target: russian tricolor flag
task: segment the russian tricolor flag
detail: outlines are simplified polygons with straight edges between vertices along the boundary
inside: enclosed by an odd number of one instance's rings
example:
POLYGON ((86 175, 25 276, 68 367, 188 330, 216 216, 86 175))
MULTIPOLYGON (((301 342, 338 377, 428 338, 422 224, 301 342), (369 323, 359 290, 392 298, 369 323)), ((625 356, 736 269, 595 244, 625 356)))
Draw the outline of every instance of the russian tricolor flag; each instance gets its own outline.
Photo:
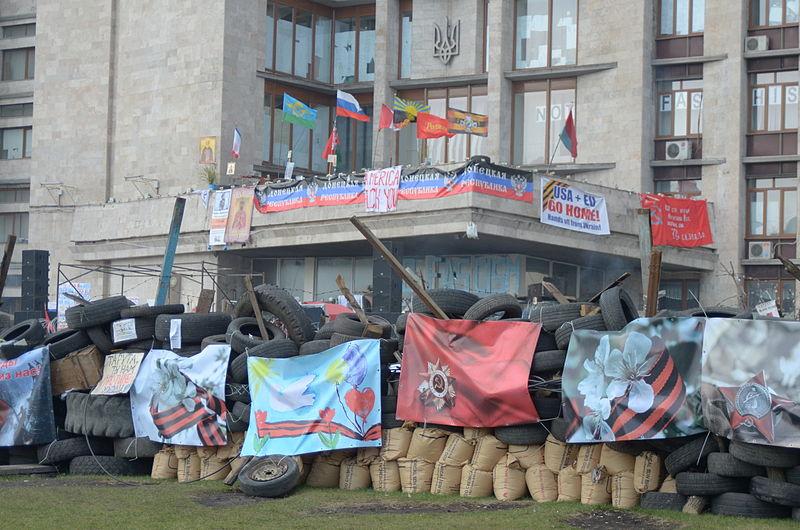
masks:
POLYGON ((360 121, 367 122, 371 119, 365 113, 355 98, 351 94, 338 90, 337 91, 337 104, 336 115, 354 119, 360 121))

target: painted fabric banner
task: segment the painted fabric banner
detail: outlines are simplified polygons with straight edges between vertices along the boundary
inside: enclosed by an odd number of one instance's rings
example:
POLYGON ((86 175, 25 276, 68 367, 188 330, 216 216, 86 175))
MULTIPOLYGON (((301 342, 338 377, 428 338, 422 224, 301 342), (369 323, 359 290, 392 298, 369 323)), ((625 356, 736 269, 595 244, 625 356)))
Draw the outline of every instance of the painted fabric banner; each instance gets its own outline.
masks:
POLYGON ((493 427, 535 422, 540 419, 528 391, 528 383, 535 347, 541 328, 539 324, 524 322, 449 320, 441 320, 411 313, 407 322, 398 395, 397 418, 418 422, 471 427, 493 427))
POLYGON ((231 190, 223 190, 221 191, 215 191, 213 195, 211 221, 210 219, 209 246, 225 245, 225 235, 229 210, 230 210, 231 190))
POLYGON ((230 350, 228 345, 210 345, 194 356, 185 358, 166 350, 151 350, 142 362, 137 376, 130 391, 134 428, 137 437, 146 437, 153 441, 174 444, 196 446, 214 446, 225 445, 227 441, 226 428, 227 412, 224 389, 230 350))
POLYGON ((40 445, 50 443, 56 438, 50 380, 49 351, 47 347, 42 347, 23 354, 15 359, 7 360, 0 360, 0 447, 40 445))
POLYGON ((568 183, 541 176, 540 189, 540 198, 541 210, 540 219, 542 223, 570 230, 599 235, 609 235, 610 231, 607 211, 604 197, 588 193, 568 183))
POLYGON ((254 192, 254 187, 239 187, 232 190, 230 201, 230 210, 227 220, 225 234, 225 243, 247 243, 249 239, 253 212, 254 192))
POLYGON ((373 212, 384 213, 396 210, 397 204, 400 179, 402 170, 402 166, 394 166, 394 167, 371 171, 366 172, 364 181, 365 191, 365 203, 367 212, 373 212))
POLYGON ((653 246, 668 246, 689 248, 712 244, 713 242, 708 213, 707 202, 703 200, 684 199, 651 194, 642 194, 641 199, 642 208, 650 209, 650 215, 652 242, 653 246))
POLYGON ((730 439, 751 443, 800 448, 800 322, 767 320, 748 320, 711 318, 706 324, 703 347, 702 386, 703 410, 709 430, 730 439))
POLYGON ((562 379, 563 413, 568 424, 567 441, 571 443, 669 438, 686 436, 705 431, 701 415, 700 375, 704 318, 641 318, 632 322, 619 332, 576 330, 571 338, 562 379))
POLYGON ((331 450, 364 447, 377 447, 381 445, 380 360, 379 340, 367 339, 347 342, 320 353, 286 359, 248 358, 249 387, 252 399, 250 421, 242 451, 244 456, 260 456, 273 454, 296 455, 331 450))

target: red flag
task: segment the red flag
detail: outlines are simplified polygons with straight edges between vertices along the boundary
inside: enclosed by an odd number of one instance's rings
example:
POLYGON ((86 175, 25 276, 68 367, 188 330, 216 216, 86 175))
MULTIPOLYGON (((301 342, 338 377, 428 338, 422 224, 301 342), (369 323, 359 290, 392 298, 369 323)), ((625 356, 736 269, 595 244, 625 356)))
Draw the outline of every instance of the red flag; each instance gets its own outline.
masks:
POLYGON ((537 340, 541 329, 539 324, 524 322, 482 322, 462 320, 440 320, 412 313, 407 321, 398 398, 397 417, 406 420, 458 426, 491 427, 537 422, 539 417, 528 390, 528 381, 537 340))
POLYGON ((713 244, 713 237, 711 232, 706 201, 686 199, 649 194, 641 194, 641 206, 650 210, 652 245, 657 246, 668 246, 689 248, 713 244))
POLYGON ((385 129, 389 129, 396 130, 394 126, 394 113, 391 108, 386 105, 387 104, 382 104, 379 121, 379 130, 385 129))
POLYGON ((577 136, 572 110, 570 110, 564 127, 560 135, 561 142, 570 153, 573 159, 577 157, 577 149, 578 145, 577 136))
POLYGON ((335 125, 325 146, 322 156, 323 160, 328 160, 329 155, 335 154, 337 148, 340 143, 335 125))
POLYGON ((452 137, 456 135, 449 131, 449 123, 447 119, 436 116, 429 113, 419 112, 417 115, 417 138, 422 139, 433 139, 443 137, 452 137))

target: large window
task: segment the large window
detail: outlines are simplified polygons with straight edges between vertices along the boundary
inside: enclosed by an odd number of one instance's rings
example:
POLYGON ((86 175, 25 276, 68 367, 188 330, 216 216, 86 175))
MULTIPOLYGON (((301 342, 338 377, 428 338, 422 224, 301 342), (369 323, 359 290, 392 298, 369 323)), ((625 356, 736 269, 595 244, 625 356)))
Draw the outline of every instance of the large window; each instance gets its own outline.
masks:
POLYGON ((516 0, 515 49, 515 69, 525 69, 576 64, 577 58, 577 8, 578 0, 516 0))
POLYGON ((693 279, 670 279, 661 281, 659 290, 665 292, 665 296, 658 301, 658 308, 679 311, 698 307, 698 302, 700 297, 699 280, 693 279))
POLYGON ((321 171, 326 170, 326 161, 322 159, 322 152, 329 136, 332 112, 330 97, 296 89, 290 89, 277 85, 269 88, 264 97, 264 131, 263 160, 282 167, 286 164, 289 151, 292 150, 292 159, 298 169, 321 171), (287 123, 283 120, 283 95, 284 91, 317 110, 317 119, 313 129, 287 123))
POLYGON ((7 240, 8 235, 16 235, 20 240, 28 240, 28 232, 29 214, 26 212, 21 212, 19 213, 4 213, 0 214, 0 238, 7 240))
POLYGON ((750 27, 771 27, 797 23, 800 19, 799 15, 800 9, 800 0, 750 0, 750 27))
POLYGON ((796 69, 790 71, 750 74, 751 94, 750 130, 755 132, 762 131, 773 131, 796 130, 798 125, 798 72, 796 69))
POLYGON ((755 178, 748 180, 748 236, 757 238, 778 237, 795 238, 797 233, 797 178, 755 178))
POLYGON ((330 82, 331 70, 331 30, 332 22, 329 9, 315 5, 313 11, 294 7, 275 2, 268 2, 265 20, 265 69, 275 70, 303 78, 311 78, 323 82, 330 82))
POLYGON ((749 279, 746 284, 747 288, 748 306, 753 310, 757 304, 774 300, 781 311, 783 315, 795 316, 795 279, 782 279, 778 280, 764 279, 749 279))
POLYGON ((659 36, 682 36, 703 33, 704 29, 704 18, 705 0, 660 0, 659 5, 659 36))
POLYGON ((701 195, 702 191, 701 186, 701 180, 689 179, 684 180, 659 180, 655 181, 655 192, 667 195, 677 195, 690 197, 701 195))
POLYGON ((32 128, 16 128, 0 129, 0 160, 9 160, 25 158, 30 158, 31 154, 32 136, 32 128))
POLYGON ((569 112, 573 109, 573 117, 577 123, 578 117, 574 114, 575 90, 575 79, 555 79, 546 81, 534 81, 515 85, 512 116, 513 124, 513 159, 515 165, 532 165, 549 163, 551 159, 556 163, 572 161, 569 151, 559 141, 559 135, 563 128, 569 112))
POLYGON ((22 104, 0 105, 0 118, 25 117, 31 117, 33 114, 33 104, 31 103, 22 104))
POLYGON ((3 61, 2 81, 12 81, 33 79, 35 63, 34 55, 34 48, 22 48, 18 49, 6 50, 2 51, 3 61))
POLYGON ((22 25, 6 26, 2 27, 2 35, 3 39, 17 38, 21 38, 35 36, 35 32, 36 24, 20 24, 22 25))
POLYGON ((30 190, 27 188, 0 188, 0 203, 6 204, 19 203, 28 204, 30 201, 30 190))
POLYGON ((339 84, 369 81, 374 79, 375 67, 374 57, 375 39, 375 14, 374 5, 342 9, 337 10, 334 28, 334 83, 339 84))
POLYGON ((336 283, 336 277, 341 274, 349 287, 354 294, 365 294, 371 292, 372 278, 372 265, 373 259, 369 257, 336 257, 332 258, 318 258, 316 262, 317 268, 314 297, 315 301, 320 301, 338 298, 340 291, 336 283))
POLYGON ((697 80, 667 81, 661 81, 657 82, 658 97, 657 101, 658 109, 657 137, 679 137, 696 136, 702 134, 703 84, 702 79, 697 80))

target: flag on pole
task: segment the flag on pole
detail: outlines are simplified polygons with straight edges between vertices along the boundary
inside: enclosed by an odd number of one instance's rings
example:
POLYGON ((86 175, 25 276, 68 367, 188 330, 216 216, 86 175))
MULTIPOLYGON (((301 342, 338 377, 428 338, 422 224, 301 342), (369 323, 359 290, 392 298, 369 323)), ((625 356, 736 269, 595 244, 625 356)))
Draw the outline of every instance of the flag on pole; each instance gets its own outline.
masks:
POLYGON ((296 99, 284 93, 283 102, 283 121, 308 128, 313 128, 317 118, 317 111, 313 109, 296 99))
POLYGON ((570 153, 573 159, 577 157, 577 150, 578 144, 572 109, 570 109, 565 125, 560 135, 560 139, 564 146, 570 153))
POLYGON ((393 102, 394 118, 396 126, 399 129, 417 120, 418 113, 422 112, 429 113, 430 111, 430 106, 424 103, 412 100, 407 100, 395 96, 393 102))
POLYGON ((336 115, 354 119, 359 121, 368 122, 370 119, 361 107, 353 95, 337 89, 337 106, 336 115))
POLYGON ((325 148, 322 154, 322 158, 327 161, 329 156, 336 153, 336 149, 340 143, 337 132, 335 125, 325 146, 325 148))
POLYGON ((239 129, 235 127, 234 131, 232 148, 231 153, 232 157, 237 159, 240 157, 241 139, 241 135, 239 129))
POLYGON ((385 129, 398 130, 400 129, 395 126, 394 119, 394 113, 391 108, 384 103, 381 108, 379 124, 379 130, 385 129))
POLYGON ((422 139, 432 139, 444 137, 452 137, 456 135, 449 131, 449 123, 447 119, 423 112, 417 114, 417 138, 422 139))

